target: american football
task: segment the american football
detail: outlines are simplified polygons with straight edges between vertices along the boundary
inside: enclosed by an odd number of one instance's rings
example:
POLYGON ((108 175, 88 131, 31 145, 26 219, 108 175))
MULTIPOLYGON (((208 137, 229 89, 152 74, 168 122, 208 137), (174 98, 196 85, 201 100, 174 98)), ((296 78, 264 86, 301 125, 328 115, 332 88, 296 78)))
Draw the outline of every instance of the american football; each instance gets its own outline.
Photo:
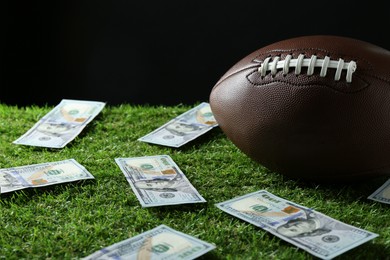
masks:
POLYGON ((369 179, 389 174, 390 170, 390 52, 382 47, 357 39, 331 35, 310 35, 283 40, 258 49, 236 63, 220 78, 211 91, 209 99, 210 106, 217 122, 224 133, 243 153, 270 170, 294 178, 308 181, 347 182, 369 179))

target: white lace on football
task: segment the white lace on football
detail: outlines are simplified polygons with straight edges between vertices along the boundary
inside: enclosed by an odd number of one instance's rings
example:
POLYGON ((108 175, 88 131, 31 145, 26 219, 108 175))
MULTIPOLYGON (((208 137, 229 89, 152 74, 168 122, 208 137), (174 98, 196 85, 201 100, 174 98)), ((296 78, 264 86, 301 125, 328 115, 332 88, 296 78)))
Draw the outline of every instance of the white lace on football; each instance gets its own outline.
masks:
POLYGON ((327 56, 324 57, 324 59, 318 59, 316 55, 312 55, 311 58, 307 58, 302 54, 300 54, 297 59, 292 59, 292 55, 287 55, 284 60, 280 60, 279 56, 274 57, 271 62, 271 57, 266 58, 258 70, 262 77, 266 75, 267 71, 271 71, 272 76, 276 74, 278 69, 283 69, 283 73, 284 75, 288 73, 290 68, 291 67, 295 68, 295 74, 297 75, 301 73, 302 67, 307 67, 307 75, 313 75, 315 67, 321 67, 320 76, 325 78, 328 68, 336 69, 335 77, 333 78, 337 81, 340 80, 342 70, 347 70, 346 79, 347 82, 352 82, 352 74, 356 71, 357 65, 355 61, 346 62, 342 59, 336 60, 332 60, 327 56))

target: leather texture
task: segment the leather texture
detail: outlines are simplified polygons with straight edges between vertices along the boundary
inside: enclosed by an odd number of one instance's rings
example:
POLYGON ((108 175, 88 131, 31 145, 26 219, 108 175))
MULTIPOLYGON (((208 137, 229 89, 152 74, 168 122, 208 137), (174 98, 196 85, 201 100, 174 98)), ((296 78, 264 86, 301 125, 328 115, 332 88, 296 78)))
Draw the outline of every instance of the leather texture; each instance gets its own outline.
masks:
POLYGON ((254 160, 273 171, 295 178, 305 180, 330 182, 363 180, 389 174, 390 170, 390 51, 361 40, 329 35, 314 35, 288 39, 260 48, 239 61, 225 73, 211 90, 209 101, 213 113, 221 129, 232 142, 243 152, 254 160), (274 76, 269 73, 262 78, 258 69, 265 58, 279 56, 283 59, 289 54, 296 59, 300 53, 309 59, 313 54, 322 59, 327 56, 333 60, 356 61, 357 68, 350 83, 346 83, 346 70, 342 72, 340 80, 334 81, 335 69, 329 68, 325 77, 320 77, 320 68, 315 68, 313 75, 307 76, 307 68, 302 68, 300 75, 295 75, 293 67, 285 76, 280 69, 274 76))

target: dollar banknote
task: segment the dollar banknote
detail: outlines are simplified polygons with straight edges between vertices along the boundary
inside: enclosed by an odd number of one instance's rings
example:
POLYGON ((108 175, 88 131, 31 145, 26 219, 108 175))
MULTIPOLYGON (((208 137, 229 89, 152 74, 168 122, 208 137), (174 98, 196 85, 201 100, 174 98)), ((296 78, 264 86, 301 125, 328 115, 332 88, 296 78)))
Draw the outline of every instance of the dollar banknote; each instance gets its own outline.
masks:
POLYGON ((374 238, 379 235, 341 222, 314 210, 305 207, 276 196, 264 190, 260 190, 249 194, 216 204, 218 208, 234 216, 261 228, 286 241, 304 250, 321 259, 331 259, 374 238))
POLYGON ((5 193, 27 188, 39 187, 62 183, 75 181, 85 179, 94 179, 93 175, 74 159, 69 159, 67 160, 22 166, 17 167, 0 169, 0 187, 1 193, 5 193))
POLYGON ((367 198, 373 200, 388 204, 390 204, 390 179, 388 179, 384 184, 367 198))
POLYGON ((190 203, 201 203, 206 201, 198 192, 189 181, 169 155, 157 155, 155 156, 149 156, 129 158, 116 158, 115 160, 121 170, 125 176, 132 189, 143 207, 147 207, 171 205, 190 203))
POLYGON ((114 244, 95 252, 87 257, 81 258, 84 260, 111 259, 119 260, 124 259, 135 259, 133 260, 141 259, 145 260, 150 259, 157 260, 162 259, 167 260, 180 259, 184 260, 195 259, 216 248, 214 245, 194 237, 173 229, 165 225, 160 225, 160 226, 133 237, 114 244))
POLYGON ((79 100, 63 99, 60 103, 44 116, 31 128, 24 134, 12 143, 16 144, 54 148, 62 148, 76 137, 86 126, 91 120, 93 120, 105 106, 105 102, 89 101, 79 100))
POLYGON ((218 125, 212 113, 209 103, 204 102, 193 108, 173 119, 169 121, 165 124, 146 135, 137 140, 141 141, 161 145, 173 147, 179 147, 187 143, 204 134, 210 130, 218 125))

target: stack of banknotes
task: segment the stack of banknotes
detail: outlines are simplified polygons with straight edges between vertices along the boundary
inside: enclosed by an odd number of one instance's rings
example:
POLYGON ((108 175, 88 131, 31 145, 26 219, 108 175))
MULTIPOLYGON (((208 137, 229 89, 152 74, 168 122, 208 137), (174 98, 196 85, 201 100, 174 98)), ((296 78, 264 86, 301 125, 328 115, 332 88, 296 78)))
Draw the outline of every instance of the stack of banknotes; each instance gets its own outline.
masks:
MULTIPOLYGON (((258 191, 215 204, 215 206, 224 212, 258 227, 321 259, 331 259, 378 236, 377 234, 346 224, 307 207, 284 199, 265 190, 258 191)), ((169 155, 159 155, 113 159, 126 179, 142 207, 158 207, 172 205, 195 203, 205 203, 206 201, 169 155)), ((188 235, 162 224, 160 226, 131 238, 106 247, 85 257, 83 259, 194 259, 214 249, 216 245, 188 235)), ((102 102, 64 99, 25 133, 12 143, 19 145, 26 145, 60 149, 70 142, 101 112, 106 104, 102 102)), ((7 193, 22 189, 38 187, 95 178, 87 169, 73 158, 66 160, 0 169, 0 193, 7 193)), ((203 102, 137 140, 144 142, 177 148, 184 145, 218 126, 208 103, 203 102)), ((390 179, 384 184, 367 198, 390 205, 390 179)))

